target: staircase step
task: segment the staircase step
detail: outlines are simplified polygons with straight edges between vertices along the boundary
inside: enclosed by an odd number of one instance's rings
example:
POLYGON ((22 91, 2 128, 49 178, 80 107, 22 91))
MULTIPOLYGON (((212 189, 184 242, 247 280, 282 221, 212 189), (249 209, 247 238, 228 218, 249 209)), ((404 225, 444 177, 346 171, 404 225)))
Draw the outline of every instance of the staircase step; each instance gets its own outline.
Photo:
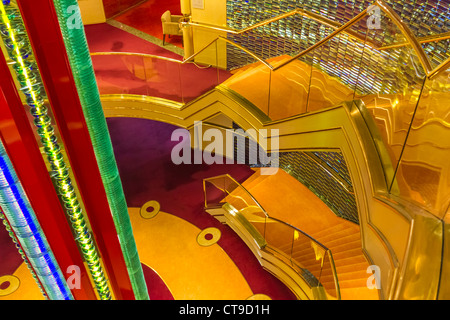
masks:
POLYGON ((260 174, 260 170, 258 170, 248 179, 242 184, 246 190, 247 189, 252 194, 251 189, 255 187, 266 180, 269 176, 267 175, 262 175, 260 174), (252 179, 250 181, 250 178, 254 178, 252 179))
POLYGON ((332 253, 332 254, 336 253, 353 249, 360 248, 362 247, 361 241, 358 236, 358 239, 353 240, 353 242, 350 238, 349 241, 341 243, 339 242, 341 241, 336 241, 336 244, 332 244, 330 243, 329 242, 328 247, 332 253))
MULTIPOLYGON (((367 268, 369 267, 369 263, 365 261, 366 262, 360 262, 352 264, 339 266, 340 267, 336 266, 336 270, 338 274, 344 274, 353 272, 356 270, 366 273, 367 268)), ((368 276, 370 275, 368 274, 367 274, 368 276)))
MULTIPOLYGON (((338 280, 339 286, 341 288, 357 288, 366 287, 367 284, 366 279, 355 279, 351 280, 338 280)), ((329 281, 327 282, 322 282, 322 285, 325 287, 333 287, 334 285, 334 281, 329 281)))
POLYGON ((333 251, 332 253, 333 259, 336 261, 338 261, 342 259, 353 257, 362 257, 362 248, 355 248, 353 249, 347 250, 339 252, 334 253, 333 251))
POLYGON ((329 234, 317 237, 313 235, 312 236, 318 241, 328 247, 327 243, 334 241, 336 241, 334 242, 341 240, 344 244, 348 238, 355 237, 355 234, 359 237, 359 233, 356 234, 355 232, 356 231, 347 229, 343 229, 341 230, 333 233, 329 233, 329 234))
POLYGON ((334 224, 327 228, 321 230, 311 235, 313 237, 316 239, 320 238, 321 237, 336 233, 336 232, 348 229, 347 223, 344 221, 341 222, 336 224, 334 224))

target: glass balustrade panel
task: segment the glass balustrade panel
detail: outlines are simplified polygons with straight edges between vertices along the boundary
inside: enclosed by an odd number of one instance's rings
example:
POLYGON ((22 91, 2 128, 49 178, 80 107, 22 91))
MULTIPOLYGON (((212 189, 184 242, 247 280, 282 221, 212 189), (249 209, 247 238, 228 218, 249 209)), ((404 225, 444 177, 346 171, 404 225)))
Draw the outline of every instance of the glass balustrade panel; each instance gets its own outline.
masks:
POLYGON ((180 75, 180 62, 174 60, 137 54, 107 54, 103 55, 91 55, 100 95, 115 94, 120 94, 146 96, 160 98, 178 102, 182 102, 181 84, 180 75))
POLYGON ((420 206, 440 218, 445 214, 450 202, 450 174, 447 170, 450 156, 450 115, 449 111, 450 101, 450 68, 433 80, 427 80, 414 115, 397 171, 391 192, 420 206))
POLYGON ((382 12, 377 28, 368 29, 357 83, 354 98, 363 102, 360 110, 370 130, 378 152, 385 174, 388 188, 393 188, 397 191, 398 185, 393 180, 393 176, 398 164, 414 113, 423 88, 425 73, 418 56, 410 45, 405 45, 406 39, 392 20, 382 12))
POLYGON ((227 70, 219 70, 219 83, 228 90, 237 95, 238 101, 240 98, 243 103, 249 102, 248 106, 255 108, 256 112, 261 112, 268 115, 269 96, 270 68, 264 63, 240 48, 230 43, 226 43, 228 57, 227 70))
POLYGON ((217 40, 206 44, 205 42, 204 47, 195 47, 195 52, 193 56, 187 58, 181 66, 180 71, 182 98, 182 103, 188 103, 203 95, 216 87, 219 83, 218 74, 218 70, 222 68, 224 64, 224 57, 219 56, 223 52, 221 49, 221 45, 217 40))
POLYGON ((342 31, 318 47, 309 52, 310 60, 312 66, 310 80, 308 95, 307 112, 312 112, 336 106, 343 102, 353 100, 356 85, 358 80, 364 45, 366 37, 367 27, 366 17, 361 20, 356 22, 350 27, 346 31, 342 31))
POLYGON ((319 285, 319 281, 322 271, 322 262, 324 258, 326 250, 319 244, 299 230, 294 230, 292 253, 292 263, 298 268, 299 272, 310 285, 314 287, 319 285))
POLYGON ((320 283, 323 288, 324 289, 328 299, 340 299, 339 280, 335 272, 335 267, 333 258, 331 253, 328 249, 325 253, 323 258, 322 271, 320 278, 320 283))
POLYGON ((225 199, 227 196, 224 186, 225 182, 225 177, 218 177, 204 180, 205 205, 207 207, 213 207, 217 206, 226 202, 225 199))
POLYGON ((265 235, 265 239, 268 245, 271 249, 275 250, 291 263, 291 260, 293 247, 294 231, 295 229, 290 226, 275 219, 271 218, 266 218, 265 235))

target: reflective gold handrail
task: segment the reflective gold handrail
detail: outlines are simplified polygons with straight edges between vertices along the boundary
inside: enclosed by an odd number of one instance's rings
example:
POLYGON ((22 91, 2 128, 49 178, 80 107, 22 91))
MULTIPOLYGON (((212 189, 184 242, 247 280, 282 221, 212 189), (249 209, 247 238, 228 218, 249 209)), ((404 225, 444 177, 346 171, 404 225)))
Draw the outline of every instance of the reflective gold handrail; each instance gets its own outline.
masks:
MULTIPOLYGON (((339 34, 344 32, 361 41, 365 41, 356 32, 348 31, 348 29, 363 18, 368 15, 368 9, 364 10, 345 24, 340 26, 335 22, 316 14, 300 9, 296 9, 284 14, 274 17, 240 30, 203 24, 192 22, 181 22, 182 25, 187 25, 201 27, 236 34, 241 34, 251 30, 297 14, 303 15, 327 25, 335 29, 331 34, 288 60, 275 67, 248 49, 222 36, 219 36, 201 49, 183 61, 169 58, 146 54, 134 53, 112 52, 108 53, 104 52, 91 53, 91 55, 128 55, 143 56, 183 64, 191 61, 210 46, 219 40, 226 42, 238 48, 262 63, 271 70, 275 71, 287 65, 305 55, 309 52, 321 46, 328 41, 339 34)), ((441 40, 450 38, 450 32, 442 35, 424 37, 420 39, 416 38, 408 27, 394 11, 382 0, 376 0, 375 3, 396 25, 408 41, 403 43, 384 47, 377 47, 373 42, 369 44, 378 50, 383 50, 410 45, 417 55, 425 72, 428 79, 432 79, 439 75, 450 67, 450 58, 443 62, 433 70, 429 59, 421 45, 423 43, 441 40)))
POLYGON ((425 71, 427 75, 432 71, 431 63, 423 48, 420 44, 417 39, 409 28, 401 19, 395 12, 392 8, 387 5, 384 0, 376 0, 376 4, 387 14, 389 18, 391 18, 406 38, 408 42, 412 47, 418 56, 425 71))
POLYGON ((275 71, 294 61, 303 56, 309 52, 321 46, 326 42, 350 27, 358 21, 365 17, 367 14, 367 9, 366 9, 360 13, 345 24, 340 27, 327 36, 310 47, 304 50, 290 59, 282 63, 273 69, 275 71))
MULTIPOLYGON (((420 44, 421 44, 433 42, 450 39, 450 32, 441 33, 441 34, 418 37, 417 39, 420 44)), ((401 42, 399 43, 387 46, 379 47, 376 49, 382 51, 392 49, 403 47, 409 44, 407 43, 409 42, 401 42)))
POLYGON ((273 66, 269 63, 254 53, 242 46, 228 39, 221 36, 219 36, 201 49, 189 57, 183 60, 178 60, 166 57, 159 56, 148 54, 141 53, 121 52, 92 52, 90 56, 101 56, 114 55, 135 56, 139 56, 147 58, 152 58, 176 63, 181 64, 185 64, 191 61, 209 47, 217 41, 221 40, 232 45, 245 52, 272 70, 273 66))
MULTIPOLYGON (((296 231, 304 236, 324 250, 325 254, 328 254, 330 261, 330 265, 334 280, 335 287, 337 296, 337 299, 341 299, 340 289, 337 274, 336 268, 333 256, 331 250, 314 238, 300 229, 294 226, 279 219, 271 217, 268 214, 262 206, 244 186, 233 178, 231 175, 227 174, 217 176, 203 179, 203 188, 205 196, 205 206, 207 206, 206 197, 206 182, 215 180, 220 179, 229 179, 236 187, 232 190, 223 190, 214 184, 214 186, 228 195, 234 190, 238 188, 244 191, 261 210, 264 214, 266 218, 270 219, 286 226, 296 231)), ((272 248, 277 250, 277 248, 272 248)), ((325 256, 322 258, 325 259, 325 256)))
MULTIPOLYGON (((288 12, 268 19, 248 27, 241 29, 229 28, 191 21, 185 21, 181 22, 181 26, 191 26, 219 31, 237 35, 245 33, 255 29, 297 14, 310 18, 315 21, 325 25, 334 29, 337 29, 341 26, 336 21, 332 20, 315 13, 309 12, 303 9, 298 8, 288 12)), ((446 32, 440 34, 421 37, 416 38, 420 44, 432 42, 450 39, 450 32, 446 32)), ((410 42, 403 42, 387 46, 380 47, 376 43, 369 41, 369 42, 376 50, 385 50, 403 47, 408 45, 410 42)), ((366 39, 356 32, 349 30, 345 30, 344 32, 357 39, 363 41, 367 41, 366 39)))
POLYGON ((370 44, 374 49, 383 50, 411 45, 417 55, 426 74, 427 78, 432 79, 449 67, 449 61, 446 60, 433 70, 429 59, 420 43, 425 43, 443 40, 450 39, 450 32, 438 35, 419 38, 415 37, 409 28, 394 11, 393 9, 388 6, 384 0, 376 0, 375 3, 394 23, 400 30, 407 40, 406 42, 390 46, 380 47, 374 43, 362 39, 362 37, 355 32, 349 31, 348 28, 369 14, 367 8, 342 26, 338 27, 337 23, 333 21, 314 13, 308 12, 302 9, 296 9, 272 18, 263 21, 240 30, 230 28, 198 23, 190 21, 181 23, 182 25, 200 27, 221 31, 233 34, 241 34, 262 26, 266 25, 285 18, 298 14, 305 16, 335 29, 335 31, 328 36, 317 43, 301 52, 291 59, 273 68, 274 71, 279 69, 313 50, 340 33, 345 32, 353 37, 370 44))
POLYGON ((445 71, 450 68, 450 58, 447 59, 437 67, 430 72, 428 76, 428 78, 432 80, 445 71))
MULTIPOLYGON (((245 33, 257 28, 261 27, 286 18, 295 15, 299 15, 310 18, 318 22, 334 29, 336 29, 340 27, 339 23, 315 13, 309 12, 305 10, 299 8, 263 21, 248 27, 241 29, 237 29, 212 25, 190 21, 186 21, 179 23, 183 26, 191 26, 219 31, 237 35, 245 33)), ((362 41, 365 40, 357 32, 347 31, 349 35, 362 41)), ((376 46, 375 44, 372 45, 376 46)))
POLYGON ((135 56, 139 57, 152 58, 181 64, 184 62, 183 61, 161 56, 154 55, 141 53, 123 52, 91 52, 90 55, 93 56, 110 56, 114 55, 129 56, 135 56))

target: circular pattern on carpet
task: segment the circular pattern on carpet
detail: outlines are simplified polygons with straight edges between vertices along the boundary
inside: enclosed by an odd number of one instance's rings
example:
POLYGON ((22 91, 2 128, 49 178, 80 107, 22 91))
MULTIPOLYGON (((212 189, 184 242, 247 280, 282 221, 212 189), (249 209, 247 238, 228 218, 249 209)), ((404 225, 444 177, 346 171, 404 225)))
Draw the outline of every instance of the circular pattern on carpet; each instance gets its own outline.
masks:
POLYGON ((214 244, 218 242, 221 236, 221 232, 219 229, 212 227, 203 230, 198 234, 197 239, 198 244, 202 246, 209 246, 214 244))
POLYGON ((1 277, 0 278, 0 296, 5 296, 11 294, 17 290, 19 288, 20 284, 20 280, 16 276, 10 275, 6 275, 1 277))
POLYGON ((160 210, 160 206, 159 202, 155 201, 156 200, 152 200, 147 202, 141 207, 140 212, 141 217, 145 219, 149 219, 153 218, 158 214, 160 210))

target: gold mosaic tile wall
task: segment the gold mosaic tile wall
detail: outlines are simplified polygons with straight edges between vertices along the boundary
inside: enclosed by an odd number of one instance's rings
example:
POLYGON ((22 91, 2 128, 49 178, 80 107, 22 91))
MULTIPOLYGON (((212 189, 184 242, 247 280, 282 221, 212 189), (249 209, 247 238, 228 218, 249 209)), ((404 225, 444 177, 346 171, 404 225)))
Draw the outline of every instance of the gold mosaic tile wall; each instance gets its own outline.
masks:
MULTIPOLYGON (((374 48, 403 42, 404 38, 392 21, 382 15, 380 28, 368 30, 366 17, 350 29, 361 36, 362 42, 355 41, 343 33, 303 59, 331 75, 340 77, 345 84, 355 87, 359 93, 366 94, 375 92, 386 93, 396 93, 409 83, 414 83, 417 76, 423 79, 423 71, 412 50, 406 47, 381 51, 374 48), (356 81, 362 78, 366 81, 356 81), (408 58, 412 61, 404 61, 408 58)), ((284 55, 293 55, 309 47, 335 30, 308 18, 296 15, 281 20, 240 35, 228 35, 231 39, 249 49, 264 59, 284 55)), ((241 29, 275 16, 299 8, 315 13, 341 24, 348 21, 373 3, 372 1, 334 1, 290 0, 228 0, 227 5, 228 27, 241 29)), ((416 37, 430 36, 450 31, 450 1, 395 1, 386 1, 411 29, 416 37)), ((450 56, 450 39, 422 44, 434 67, 450 56)), ((234 69, 253 62, 241 51, 232 46, 228 46, 228 69, 234 69)))

